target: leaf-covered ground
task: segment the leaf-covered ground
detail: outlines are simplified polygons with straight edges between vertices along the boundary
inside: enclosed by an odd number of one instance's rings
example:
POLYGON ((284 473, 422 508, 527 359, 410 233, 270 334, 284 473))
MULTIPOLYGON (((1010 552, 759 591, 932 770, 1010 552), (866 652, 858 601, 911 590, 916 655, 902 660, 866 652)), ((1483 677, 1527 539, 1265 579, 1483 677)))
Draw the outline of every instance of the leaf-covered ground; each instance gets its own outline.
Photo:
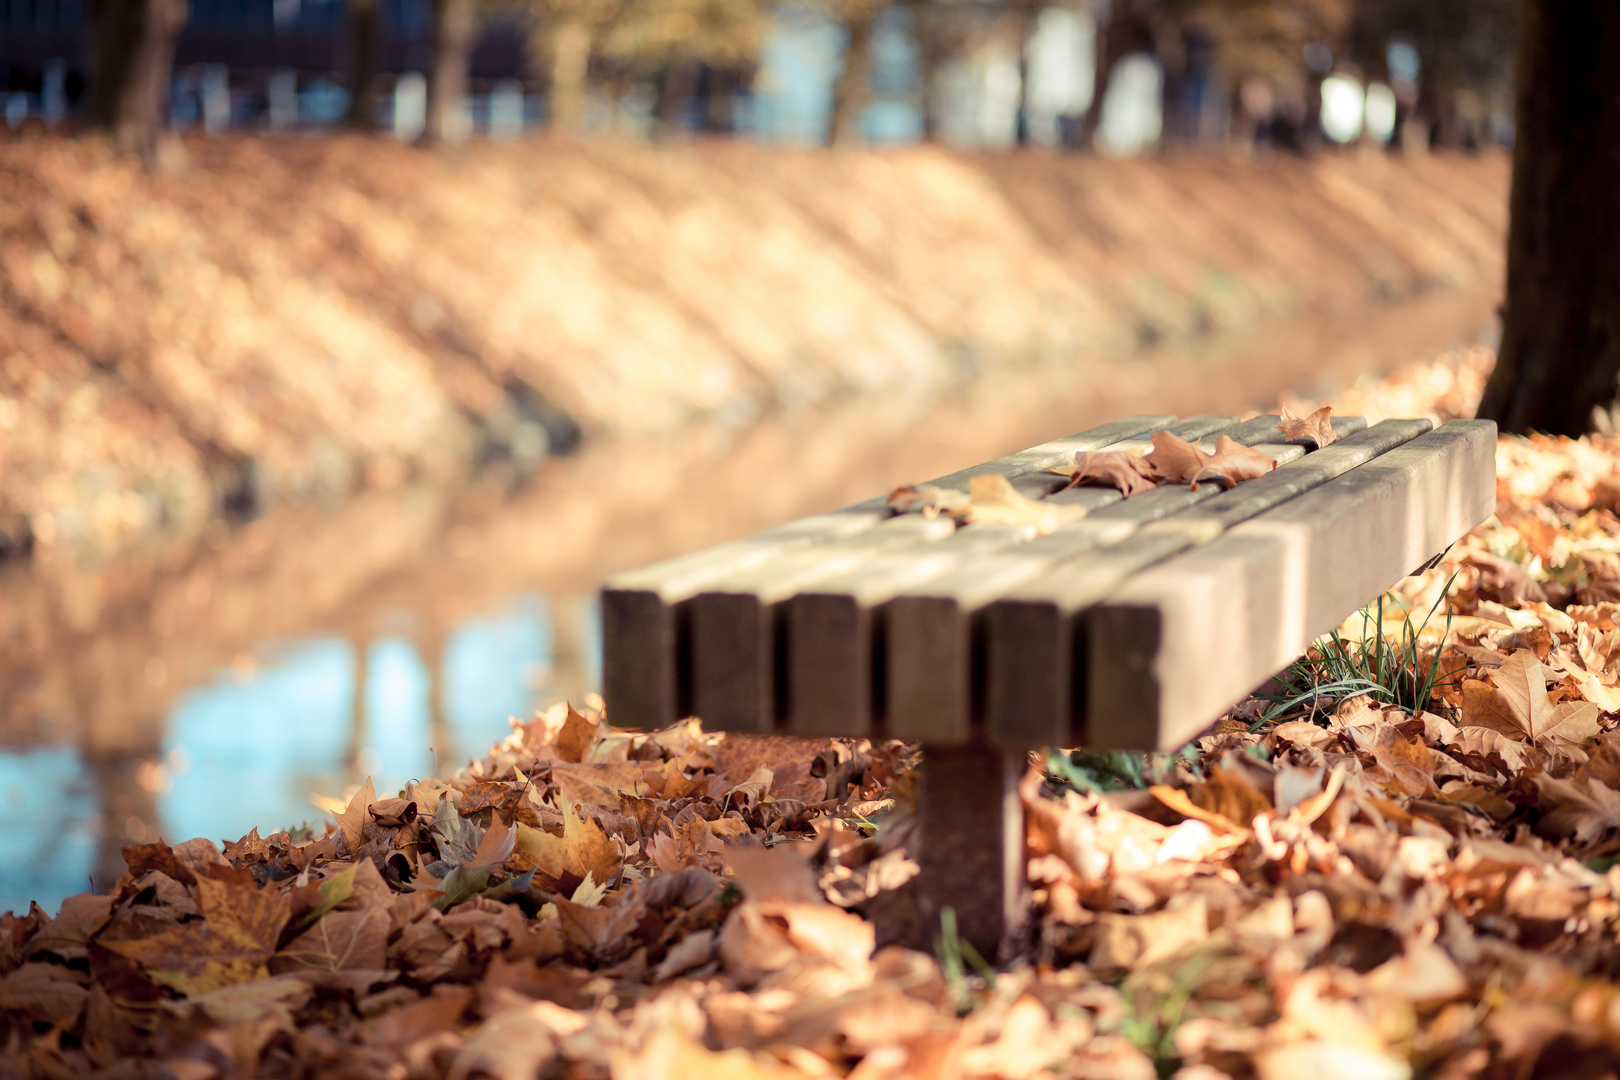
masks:
MULTIPOLYGON (((614 731, 597 711, 556 706, 461 773, 381 798, 369 788, 335 801, 325 835, 255 834, 219 847, 205 839, 128 848, 129 871, 109 895, 71 897, 54 920, 39 910, 0 917, 0 1075, 443 1077, 1086 1077, 1091 1078, 1601 1076, 1620 1070, 1620 868, 1620 438, 1501 440, 1497 516, 1382 606, 1382 634, 1357 619, 1178 757, 1060 754, 1032 762, 1024 787, 1035 912, 1024 956, 992 973, 944 936, 933 955, 883 944, 883 911, 916 870, 908 854, 914 746, 716 736, 690 724, 646 736, 614 731)), ((1340 399, 1346 413, 1466 412, 1487 359, 1473 355, 1418 370, 1340 399)))

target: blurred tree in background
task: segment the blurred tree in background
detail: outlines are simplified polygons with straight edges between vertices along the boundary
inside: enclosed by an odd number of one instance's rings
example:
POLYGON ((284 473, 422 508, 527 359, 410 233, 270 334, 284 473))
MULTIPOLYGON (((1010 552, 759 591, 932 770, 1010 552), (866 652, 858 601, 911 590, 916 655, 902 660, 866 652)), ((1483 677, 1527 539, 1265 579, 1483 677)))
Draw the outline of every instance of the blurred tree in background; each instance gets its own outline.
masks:
POLYGON ((159 137, 166 120, 168 88, 171 80, 176 41, 189 15, 187 0, 91 0, 88 10, 91 32, 92 81, 86 119, 89 128, 109 133, 115 145, 150 162, 156 157, 159 137))
POLYGON ((841 26, 845 34, 845 44, 841 70, 832 87, 832 106, 828 132, 829 141, 835 143, 855 142, 860 140, 859 115, 869 96, 870 46, 873 27, 879 14, 890 5, 884 0, 816 0, 820 7, 841 26))
MULTIPOLYGON (((605 25, 601 52, 623 71, 651 82, 656 90, 654 111, 659 135, 667 136, 682 126, 677 110, 695 94, 701 69, 731 69, 756 64, 767 26, 768 10, 759 0, 625 0, 615 17, 605 25)), ((699 126, 710 127, 715 117, 705 116, 699 126)))
POLYGON ((1620 3, 1524 0, 1518 55, 1519 71, 1505 307, 1500 352, 1478 413, 1510 431, 1578 435, 1592 428, 1595 411, 1613 406, 1620 372, 1620 65, 1620 3))
POLYGON ((471 55, 477 41, 482 7, 489 0, 432 0, 432 63, 428 86, 428 110, 425 138, 430 143, 450 144, 462 141, 469 132, 470 125, 467 113, 467 88, 471 55))
POLYGON ((344 126, 359 130, 368 130, 373 127, 377 100, 376 85, 380 70, 380 49, 379 0, 348 0, 345 31, 344 74, 350 97, 343 119, 344 126))
MULTIPOLYGON (((542 92, 553 130, 579 132, 594 94, 618 117, 625 94, 651 95, 656 133, 692 123, 707 130, 732 130, 727 105, 749 85, 772 27, 786 11, 816 12, 838 31, 826 130, 829 141, 859 141, 873 93, 875 33, 909 37, 920 138, 938 135, 940 75, 974 65, 978 78, 1009 54, 1017 70, 1015 141, 1031 136, 1032 52, 1047 13, 1069 11, 1092 21, 1091 107, 1076 106, 1060 141, 1071 148, 1091 148, 1104 117, 1103 101, 1121 63, 1132 57, 1150 58, 1159 74, 1165 142, 1269 139, 1280 148, 1301 148, 1315 139, 1320 81, 1330 75, 1391 84, 1414 133, 1440 146, 1472 146, 1494 137, 1484 118, 1506 114, 1517 0, 425 0, 430 31, 410 55, 427 55, 429 101, 424 137, 429 142, 455 142, 467 133, 469 65, 490 16, 503 22, 501 33, 526 37, 532 83, 542 92)), ((89 119, 129 149, 150 153, 162 124, 174 44, 186 19, 186 0, 92 0, 94 72, 89 119)), ((400 63, 399 27, 385 31, 382 0, 343 0, 345 16, 336 65, 349 92, 345 124, 372 128, 381 68, 400 63)))
POLYGON ((529 41, 530 63, 539 81, 547 90, 552 131, 570 134, 579 132, 584 111, 590 61, 599 44, 604 28, 612 23, 623 7, 625 0, 528 0, 523 8, 533 21, 529 41))

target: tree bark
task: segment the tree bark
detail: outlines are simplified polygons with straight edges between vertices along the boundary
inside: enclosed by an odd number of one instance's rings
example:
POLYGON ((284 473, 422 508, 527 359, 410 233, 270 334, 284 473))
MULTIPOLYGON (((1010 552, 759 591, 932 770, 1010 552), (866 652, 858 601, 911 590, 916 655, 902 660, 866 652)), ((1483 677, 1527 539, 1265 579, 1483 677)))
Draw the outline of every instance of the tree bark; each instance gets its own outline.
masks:
POLYGON ((466 104, 468 78, 472 51, 477 41, 479 23, 475 0, 433 0, 433 57, 429 82, 429 100, 425 140, 437 144, 452 144, 462 142, 470 132, 466 104))
POLYGON ((1125 54, 1123 44, 1125 29, 1120 0, 1114 0, 1108 7, 1108 16, 1094 29, 1094 89, 1092 99, 1083 117, 1076 139, 1076 149, 1088 152, 1095 149, 1095 138, 1100 126, 1103 105, 1114 67, 1125 54))
POLYGON ((345 63, 350 99, 343 121, 346 127, 359 130, 370 130, 375 126, 376 82, 380 67, 378 0, 348 0, 348 36, 345 63))
POLYGON ((1620 371, 1620 180, 1620 71, 1613 64, 1620 51, 1620 4, 1525 0, 1521 13, 1514 162, 1510 206, 1506 295, 1500 356, 1486 388, 1478 415, 1496 420, 1504 431, 1578 435, 1593 428, 1593 410, 1613 404, 1620 371))
POLYGON ((846 24, 848 38, 843 67, 834 85, 831 115, 828 133, 829 142, 840 144, 860 142, 859 120, 869 95, 870 73, 870 44, 873 16, 851 17, 846 24))
POLYGON ((586 85, 592 42, 591 30, 583 19, 573 18, 559 23, 547 36, 545 51, 548 66, 549 96, 549 126, 555 131, 573 134, 580 130, 584 110, 586 85))
POLYGON ((188 0, 93 0, 90 6, 92 29, 93 80, 88 107, 88 126, 109 133, 118 149, 140 155, 148 164, 155 159, 160 135, 167 119, 167 92, 171 79, 176 41, 189 15, 188 0))

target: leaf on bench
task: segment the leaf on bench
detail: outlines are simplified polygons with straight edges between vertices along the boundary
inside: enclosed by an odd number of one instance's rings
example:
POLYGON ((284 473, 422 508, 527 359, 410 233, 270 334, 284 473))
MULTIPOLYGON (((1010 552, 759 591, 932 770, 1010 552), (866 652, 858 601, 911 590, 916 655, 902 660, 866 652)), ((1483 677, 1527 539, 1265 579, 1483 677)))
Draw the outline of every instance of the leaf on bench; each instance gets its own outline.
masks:
POLYGON ((1224 435, 1218 436, 1213 454, 1206 454, 1195 445, 1170 433, 1161 431, 1152 433, 1153 451, 1146 455, 1146 461, 1168 480, 1196 485, 1201 482, 1216 482, 1228 489, 1242 481, 1259 477, 1275 468, 1275 460, 1262 450, 1243 445, 1224 435))
POLYGON ((1292 414, 1285 403, 1280 409, 1280 422, 1276 427, 1286 441, 1306 443, 1313 449, 1320 449, 1338 440, 1339 437, 1330 424, 1332 406, 1324 406, 1302 418, 1292 414))
POLYGON ((1034 526, 1037 534, 1048 534, 1066 522, 1084 517, 1086 513, 1085 507, 1033 500, 1016 491, 1006 477, 999 474, 975 476, 970 482, 971 503, 964 520, 970 523, 998 523, 1034 526))
POLYGON ((943 513, 953 517, 966 512, 971 502, 970 496, 966 493, 925 484, 903 486, 895 489, 888 498, 887 504, 901 514, 918 511, 931 518, 943 513))
POLYGON ((1075 451, 1073 467, 1059 467, 1051 471, 1070 476, 1069 488, 1086 483, 1117 488, 1126 498, 1154 488, 1162 475, 1142 457, 1127 451, 1075 451))

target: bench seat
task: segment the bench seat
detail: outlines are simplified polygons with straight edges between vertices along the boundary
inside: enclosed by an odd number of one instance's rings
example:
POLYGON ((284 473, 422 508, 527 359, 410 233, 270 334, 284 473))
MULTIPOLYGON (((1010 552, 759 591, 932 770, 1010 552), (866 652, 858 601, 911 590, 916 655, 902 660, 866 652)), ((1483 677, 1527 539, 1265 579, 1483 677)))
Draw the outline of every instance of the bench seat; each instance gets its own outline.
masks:
POLYGON ((1014 788, 1031 748, 1083 746, 1149 750, 1181 747, 1321 636, 1493 512, 1495 425, 1487 421, 1388 420, 1369 428, 1359 417, 1333 418, 1337 441, 1319 450, 1282 439, 1276 418, 1134 416, 931 481, 936 487, 965 492, 974 476, 999 472, 1024 496, 1087 509, 1041 537, 1030 526, 990 523, 955 526, 949 518, 895 513, 881 497, 612 578, 602 590, 604 696, 612 723, 654 729, 696 714, 708 729, 815 736, 895 737, 924 744, 921 808, 924 839, 919 905, 925 925, 949 902, 968 941, 992 949, 1016 917, 1022 897, 1022 822, 1014 788), (1110 487, 1074 487, 1050 470, 1081 450, 1146 449, 1157 430, 1211 446, 1221 434, 1265 452, 1276 464, 1270 473, 1234 486, 1165 484, 1127 500, 1110 487))

